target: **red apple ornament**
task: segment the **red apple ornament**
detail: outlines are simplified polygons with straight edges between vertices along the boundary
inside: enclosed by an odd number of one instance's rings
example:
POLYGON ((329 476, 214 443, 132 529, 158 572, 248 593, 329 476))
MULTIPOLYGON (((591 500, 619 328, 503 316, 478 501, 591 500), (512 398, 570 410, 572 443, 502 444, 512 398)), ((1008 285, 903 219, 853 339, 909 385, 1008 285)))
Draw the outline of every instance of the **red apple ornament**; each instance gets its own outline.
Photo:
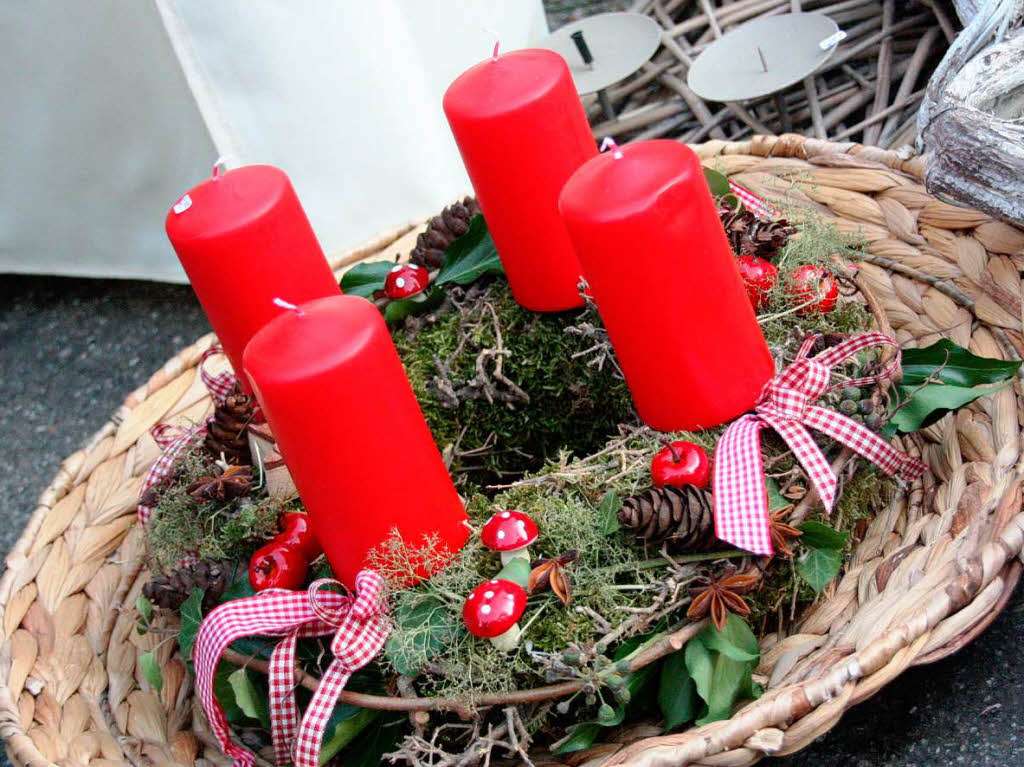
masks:
POLYGON ((790 275, 788 287, 794 305, 800 307, 796 313, 803 315, 831 312, 836 306, 839 292, 837 280, 829 271, 820 266, 809 264, 796 268, 790 275))
POLYGON ((463 620, 468 630, 476 636, 489 638, 496 648, 506 651, 513 649, 517 644, 521 632, 517 622, 525 610, 527 599, 527 593, 523 587, 511 581, 502 579, 492 579, 480 585, 466 598, 463 608, 463 620))
POLYGON ((659 488, 668 485, 679 487, 691 485, 699 489, 706 488, 710 475, 710 463, 705 449, 694 443, 680 440, 669 443, 666 439, 661 441, 666 446, 653 457, 651 464, 651 472, 654 485, 659 488))
POLYGON ((278 589, 297 590, 304 585, 308 572, 308 564, 305 556, 301 550, 294 546, 286 545, 276 541, 272 541, 254 553, 250 561, 249 572, 250 583, 255 591, 259 592, 269 589, 278 589))
POLYGON ((761 310, 767 306, 770 292, 778 282, 778 270, 774 264, 762 258, 751 255, 743 255, 736 258, 740 274, 745 286, 748 297, 755 311, 761 310))
POLYGON ((281 531, 273 540, 279 543, 291 546, 300 550, 308 562, 315 560, 324 552, 311 530, 308 514, 300 512, 290 511, 281 514, 279 520, 281 531))
POLYGON ((515 510, 506 510, 493 514, 481 530, 481 541, 489 549, 500 552, 502 564, 506 564, 513 558, 519 557, 529 560, 528 546, 535 541, 539 533, 536 523, 525 513, 515 510))
POLYGON ((386 297, 393 300, 407 299, 419 296, 425 297, 424 292, 429 285, 429 273, 425 268, 411 263, 409 264, 396 264, 387 275, 384 289, 386 297))

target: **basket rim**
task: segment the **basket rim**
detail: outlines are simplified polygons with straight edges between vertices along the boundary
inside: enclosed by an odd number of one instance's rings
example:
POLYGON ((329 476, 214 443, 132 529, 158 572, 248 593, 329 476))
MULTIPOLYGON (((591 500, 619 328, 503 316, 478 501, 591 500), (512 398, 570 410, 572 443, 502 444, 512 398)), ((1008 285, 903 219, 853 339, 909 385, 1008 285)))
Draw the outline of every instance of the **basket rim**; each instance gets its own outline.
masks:
MULTIPOLYGON (((879 671, 947 617, 966 606, 1001 573, 1005 581, 999 600, 963 633, 950 638, 949 645, 909 659, 905 664, 930 662, 956 650, 974 638, 999 614, 1022 571, 1017 557, 1024 548, 1024 516, 1017 497, 1017 511, 1007 522, 999 536, 977 551, 927 609, 920 610, 872 642, 833 665, 829 673, 817 679, 769 691, 762 698, 737 711, 731 719, 675 735, 646 739, 611 754, 605 764, 663 765, 696 761, 742 746, 750 739, 787 721, 800 719, 820 708, 844 710, 849 706, 855 683, 879 671)), ((175 354, 141 386, 129 394, 107 422, 81 448, 66 458, 41 496, 22 533, 6 557, 6 569, 0 581, 0 619, 4 619, 18 574, 50 509, 74 487, 87 481, 95 467, 87 459, 100 443, 114 435, 130 412, 196 364, 216 340, 211 332, 175 354)), ((702 159, 731 155, 807 160, 838 168, 883 168, 901 173, 918 183, 924 178, 924 156, 845 142, 835 142, 788 134, 777 136, 759 136, 737 142, 715 140, 693 145, 702 159)), ((12 649, 7 636, 0 665, 0 731, 12 759, 16 764, 44 767, 52 765, 21 726, 18 705, 8 687, 12 649)), ((332 269, 338 271, 388 247, 416 228, 414 223, 380 234, 361 246, 329 258, 332 269)), ((1014 482, 1004 482, 999 495, 1004 499, 1016 491, 1021 482, 1019 465, 1014 482)))

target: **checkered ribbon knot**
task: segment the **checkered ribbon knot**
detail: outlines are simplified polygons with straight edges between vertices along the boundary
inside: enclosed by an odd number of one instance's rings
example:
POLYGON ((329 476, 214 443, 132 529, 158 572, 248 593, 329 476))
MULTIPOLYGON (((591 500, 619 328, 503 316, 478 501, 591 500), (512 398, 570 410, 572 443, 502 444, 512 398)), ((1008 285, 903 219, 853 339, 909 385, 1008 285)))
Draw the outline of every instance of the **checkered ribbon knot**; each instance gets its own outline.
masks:
POLYGON ((714 513, 717 538, 759 555, 772 555, 767 489, 760 446, 760 432, 766 428, 773 428, 788 445, 803 468, 827 511, 834 506, 838 480, 807 428, 823 433, 875 464, 887 475, 912 480, 921 476, 926 468, 922 462, 899 450, 865 426, 837 412, 814 404, 823 394, 838 388, 872 384, 891 377, 899 370, 901 349, 895 340, 879 332, 870 332, 851 337, 813 357, 809 357, 816 335, 804 340, 793 363, 764 385, 752 413, 740 417, 728 427, 716 447, 714 478, 714 513), (863 350, 875 346, 890 346, 896 351, 886 368, 878 374, 832 385, 830 381, 833 368, 863 350))
MULTIPOLYGON (((154 508, 141 502, 148 490, 165 480, 171 473, 176 462, 184 453, 205 436, 208 422, 191 427, 184 427, 161 423, 152 427, 149 432, 162 452, 147 473, 140 490, 140 502, 137 507, 137 515, 141 524, 147 524, 153 513, 154 508)), ((221 346, 210 347, 203 355, 199 365, 199 372, 202 380, 214 401, 220 405, 224 404, 235 388, 237 381, 236 377, 232 372, 226 371, 213 375, 205 370, 205 363, 211 357, 224 353, 221 346)))
POLYGON ((390 631, 382 577, 373 570, 362 570, 356 576, 354 596, 327 589, 342 584, 330 579, 317 580, 304 592, 270 589, 251 597, 227 602, 214 609, 200 624, 193 651, 198 694, 213 732, 224 754, 233 759, 234 767, 253 767, 255 754, 232 741, 226 717, 214 694, 215 670, 224 651, 234 640, 249 636, 282 637, 270 656, 268 677, 271 729, 277 765, 318 767, 320 750, 326 727, 338 697, 351 675, 371 661, 381 650, 390 631), (330 635, 333 657, 300 721, 294 693, 296 639, 330 635))

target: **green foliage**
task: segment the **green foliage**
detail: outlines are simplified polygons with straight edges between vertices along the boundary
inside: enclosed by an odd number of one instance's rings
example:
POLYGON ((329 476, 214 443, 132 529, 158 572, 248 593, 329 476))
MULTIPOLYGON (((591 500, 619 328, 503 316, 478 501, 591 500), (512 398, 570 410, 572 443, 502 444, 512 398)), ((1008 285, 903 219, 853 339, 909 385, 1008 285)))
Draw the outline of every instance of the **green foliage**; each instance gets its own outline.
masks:
POLYGON ((574 726, 566 737, 552 745, 551 752, 556 755, 562 755, 589 748, 595 741, 602 729, 602 725, 597 722, 585 722, 574 726))
POLYGON ((357 264, 346 271, 341 280, 340 286, 344 294, 368 298, 372 298, 373 294, 384 289, 386 277, 395 264, 389 261, 379 261, 375 262, 364 262, 357 264))
POLYGON ((430 316, 430 322, 418 322, 394 332, 394 341, 439 448, 455 447, 453 469, 456 473, 470 471, 481 482, 540 468, 544 460, 556 457, 560 450, 586 455, 604 443, 620 423, 633 420, 631 400, 625 382, 613 374, 613 364, 588 365, 587 350, 594 346, 594 339, 565 331, 581 321, 598 322, 592 311, 545 314, 532 312, 516 304, 505 280, 497 280, 478 296, 430 316), (530 398, 527 403, 516 397, 510 402, 467 391, 453 399, 441 389, 460 389, 483 369, 488 380, 504 393, 511 390, 493 376, 500 360, 502 377, 513 382, 530 398), (500 346, 505 350, 496 355, 492 352, 500 346))
POLYGON ((153 652, 145 652, 139 656, 139 664, 141 672, 154 691, 158 694, 163 690, 163 682, 162 673, 153 652))
POLYGON ((918 387, 902 385, 896 387, 899 400, 889 422, 900 432, 909 433, 926 427, 936 422, 944 416, 987 394, 995 392, 1009 385, 1013 382, 1008 380, 995 386, 984 385, 969 387, 956 386, 939 383, 931 383, 918 387))
POLYGON ((263 727, 269 729, 270 725, 269 704, 266 691, 258 688, 252 672, 244 668, 239 668, 230 673, 227 677, 227 682, 232 691, 235 702, 244 715, 260 722, 263 727))
POLYGON ((194 644, 202 618, 202 605, 205 592, 196 586, 180 609, 180 620, 178 636, 178 643, 182 658, 191 659, 194 644))
POLYGON ((931 380, 954 386, 969 387, 1000 382, 1008 379, 1018 372, 1022 362, 979 357, 945 338, 927 347, 918 349, 908 349, 902 352, 902 384, 907 385, 919 385, 931 380))
POLYGON ((730 614, 724 629, 720 632, 712 625, 707 626, 698 635, 688 642, 684 650, 685 666, 692 679, 698 695, 704 704, 700 718, 695 722, 700 725, 728 718, 734 706, 740 699, 760 697, 760 690, 752 679, 752 673, 759 660, 760 654, 757 640, 747 623, 737 616, 730 614))
POLYGON ((842 566, 843 561, 842 552, 833 549, 821 548, 808 548, 797 558, 796 569, 801 578, 813 588, 816 593, 820 593, 838 574, 842 566))
POLYGON ((614 490, 608 490, 602 500, 598 510, 598 522, 600 531, 605 535, 610 535, 620 530, 621 526, 617 516, 617 512, 621 507, 621 503, 617 494, 614 490))
POLYGON ((845 532, 836 530, 819 522, 811 520, 803 523, 797 528, 803 532, 799 542, 806 547, 830 549, 841 551, 845 548, 849 534, 845 532))
POLYGON ((338 704, 334 709, 325 729, 325 736, 321 746, 319 761, 320 765, 325 765, 344 748, 350 744, 362 731, 377 720, 382 712, 348 705, 338 704))
POLYGON ((662 663, 659 682, 658 703, 665 720, 665 732, 670 731, 693 720, 697 713, 697 691, 695 683, 686 666, 684 651, 679 651, 671 655, 662 663))
POLYGON ((466 233, 452 242, 446 250, 443 262, 436 279, 435 284, 439 286, 449 284, 468 285, 486 275, 504 273, 497 251, 483 216, 479 215, 474 216, 466 233))
POLYGON ((203 451, 197 449, 188 454, 176 468, 176 478, 160 496, 152 517, 144 530, 149 564, 157 572, 167 572, 187 557, 246 559, 268 537, 276 532, 281 503, 264 498, 244 497, 225 503, 213 502, 199 503, 188 494, 186 489, 195 479, 215 473, 212 461, 203 451))

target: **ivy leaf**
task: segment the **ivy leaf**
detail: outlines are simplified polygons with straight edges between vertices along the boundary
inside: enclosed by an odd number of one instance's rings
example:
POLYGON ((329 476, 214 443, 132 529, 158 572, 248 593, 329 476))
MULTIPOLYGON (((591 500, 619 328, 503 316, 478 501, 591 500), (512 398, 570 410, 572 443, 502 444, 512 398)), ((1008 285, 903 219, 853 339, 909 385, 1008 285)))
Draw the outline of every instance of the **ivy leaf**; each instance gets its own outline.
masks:
POLYGON ((385 654, 400 674, 415 677, 419 672, 422 664, 438 653, 452 639, 452 631, 444 604, 436 597, 428 596, 411 605, 402 605, 395 611, 394 618, 396 625, 400 630, 396 631, 385 645, 385 654), (398 644, 396 637, 405 635, 405 644, 398 644))
POLYGON ((602 728, 597 722, 584 722, 574 726, 566 737, 552 745, 552 753, 556 755, 565 754, 589 748, 595 741, 602 728))
POLYGON ((709 650, 720 653, 738 661, 757 661, 760 657, 760 650, 757 640, 746 621, 736 615, 730 613, 721 632, 712 623, 705 627, 696 638, 700 642, 709 650))
POLYGON ((334 710, 325 730, 327 734, 322 743, 319 759, 319 764, 324 765, 333 758, 380 715, 379 711, 351 706, 337 705, 334 710))
POLYGON ((1011 384, 1013 380, 1007 380, 995 386, 987 385, 965 387, 942 384, 929 384, 919 388, 902 384, 897 387, 901 403, 906 402, 893 413, 891 421, 900 432, 909 433, 931 425, 947 414, 983 396, 1000 390, 1011 384))
POLYGON ((721 197, 731 193, 728 178, 723 174, 710 168, 704 167, 703 172, 711 194, 715 197, 721 197))
POLYGON ((139 663, 140 669, 143 675, 152 688, 159 694, 162 690, 163 686, 162 672, 156 659, 152 652, 146 652, 139 656, 139 663))
POLYGON ((797 527, 804 533, 799 539, 801 543, 810 548, 819 549, 827 549, 841 551, 845 549, 848 536, 847 532, 841 532, 816 521, 807 521, 797 527))
POLYGON ((230 676, 238 667, 228 662, 221 662, 216 670, 214 681, 214 695, 217 701, 221 706, 229 723, 236 724, 243 722, 246 718, 236 701, 234 691, 228 680, 230 676))
POLYGON ((248 597, 255 595, 255 592, 251 584, 246 567, 241 562, 236 564, 230 580, 229 584, 221 596, 220 603, 248 597))
POLYGON ((388 324, 394 325, 409 316, 428 312, 440 306, 444 300, 444 292, 435 288, 429 288, 425 299, 417 300, 412 298, 406 299, 392 300, 384 306, 383 313, 385 320, 388 324))
POLYGON ((187 660, 191 659, 194 642, 202 619, 202 606, 204 591, 194 586, 188 598, 182 605, 180 612, 181 617, 178 638, 178 643, 183 657, 187 660))
POLYGON ((715 660, 710 695, 707 702, 708 710, 696 723, 700 725, 729 718, 734 704, 739 699, 741 692, 747 688, 753 667, 752 663, 735 660, 723 654, 719 654, 715 660))
POLYGON ((996 383, 1010 378, 1017 373, 1022 362, 980 357, 946 339, 942 339, 926 348, 903 350, 902 357, 903 384, 911 386, 920 385, 930 378, 935 378, 946 384, 968 388, 984 384, 996 383))
POLYGON ((838 574, 842 564, 842 555, 840 551, 829 549, 810 548, 797 560, 796 569, 799 576, 811 586, 816 593, 820 593, 838 574))
POLYGON ((608 490, 604 496, 598 509, 598 523, 601 534, 606 536, 617 532, 621 527, 617 514, 621 505, 618 498, 617 493, 613 490, 608 490))
POLYGON ((150 623, 152 617, 153 607, 149 599, 144 596, 140 595, 137 599, 135 604, 136 610, 145 626, 150 623))
POLYGON ((481 215, 474 216, 466 233, 454 240, 445 251, 443 262, 435 282, 438 286, 450 283, 465 285, 471 283, 486 274, 500 274, 504 273, 497 251, 484 219, 481 215))
POLYGON ((268 699, 256 686, 252 679, 248 670, 243 668, 239 668, 228 675, 227 681, 232 690, 236 704, 246 716, 262 723, 265 728, 270 728, 270 723, 268 699))
POLYGON ((665 731, 668 732, 691 721, 696 715, 697 692, 695 683, 687 669, 684 652, 680 651, 669 655, 661 667, 658 694, 658 703, 665 720, 665 731))
POLYGON ((374 293, 384 289, 386 277, 395 264, 389 261, 379 261, 377 262, 366 262, 357 264, 347 271, 342 277, 340 284, 343 294, 371 298, 374 293))
POLYGON ((714 669, 714 660, 711 652, 701 641, 689 640, 684 649, 684 658, 687 669, 695 685, 696 690, 701 699, 706 703, 710 700, 713 673, 714 669))
POLYGON ((780 510, 792 504, 791 502, 783 496, 776 480, 767 476, 766 481, 769 510, 772 512, 780 510))

